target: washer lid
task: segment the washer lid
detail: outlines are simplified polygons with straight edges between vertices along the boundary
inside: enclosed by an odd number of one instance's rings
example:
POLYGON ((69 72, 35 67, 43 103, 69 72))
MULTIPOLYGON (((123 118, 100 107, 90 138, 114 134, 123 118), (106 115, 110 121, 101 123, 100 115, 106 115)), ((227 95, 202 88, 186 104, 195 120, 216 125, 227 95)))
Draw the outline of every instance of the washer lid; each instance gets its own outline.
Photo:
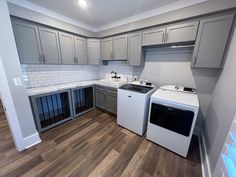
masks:
POLYGON ((197 94, 195 93, 190 93, 178 91, 163 89, 161 88, 154 92, 151 97, 154 99, 160 99, 164 101, 173 103, 187 105, 197 107, 199 107, 199 103, 197 94))

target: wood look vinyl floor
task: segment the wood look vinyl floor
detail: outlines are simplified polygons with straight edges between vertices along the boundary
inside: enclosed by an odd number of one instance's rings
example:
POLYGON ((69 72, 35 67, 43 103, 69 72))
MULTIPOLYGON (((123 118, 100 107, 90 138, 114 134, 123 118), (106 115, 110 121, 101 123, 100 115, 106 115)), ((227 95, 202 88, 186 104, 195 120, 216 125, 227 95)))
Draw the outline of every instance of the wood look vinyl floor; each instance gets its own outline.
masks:
POLYGON ((100 111, 95 110, 81 117, 66 123, 41 134, 42 143, 22 152, 17 152, 15 149, 5 115, 1 106, 0 109, 0 177, 16 177, 20 176, 27 177, 89 177, 202 177, 201 170, 199 147, 198 140, 194 135, 187 159, 185 159, 176 154, 145 139, 145 137, 141 137, 117 125, 115 119, 109 115, 100 111))

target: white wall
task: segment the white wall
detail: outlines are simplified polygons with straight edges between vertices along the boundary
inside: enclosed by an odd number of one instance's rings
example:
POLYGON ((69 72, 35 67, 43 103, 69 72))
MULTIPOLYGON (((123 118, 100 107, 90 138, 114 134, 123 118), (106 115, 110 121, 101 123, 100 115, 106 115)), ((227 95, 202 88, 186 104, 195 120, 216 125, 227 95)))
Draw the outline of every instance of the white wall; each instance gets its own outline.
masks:
POLYGON ((225 140, 235 115, 236 111, 236 78, 235 80, 236 72, 236 30, 235 30, 227 57, 225 65, 223 70, 220 76, 213 93, 204 123, 204 133, 206 141, 208 155, 212 172, 213 172, 225 140))
POLYGON ((16 79, 21 80, 22 76, 20 64, 15 42, 12 28, 8 9, 7 4, 5 0, 0 0, 0 25, 1 23, 0 43, 0 88, 2 96, 2 100, 6 111, 6 114, 13 137, 15 143, 18 150, 22 150, 33 144, 40 142, 40 139, 34 123, 33 116, 25 86, 23 82, 17 86, 14 84, 13 80, 16 79))

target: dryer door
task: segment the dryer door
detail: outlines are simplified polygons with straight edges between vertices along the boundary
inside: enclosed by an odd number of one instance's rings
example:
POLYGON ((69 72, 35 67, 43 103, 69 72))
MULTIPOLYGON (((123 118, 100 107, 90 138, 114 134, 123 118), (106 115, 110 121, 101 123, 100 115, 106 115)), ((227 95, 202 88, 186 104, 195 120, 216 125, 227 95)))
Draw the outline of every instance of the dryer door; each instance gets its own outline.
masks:
POLYGON ((185 110, 177 108, 166 106, 160 104, 152 103, 151 107, 150 122, 150 123, 175 132, 185 136, 188 137, 190 134, 191 129, 193 121, 194 116, 194 112, 193 111, 185 110))

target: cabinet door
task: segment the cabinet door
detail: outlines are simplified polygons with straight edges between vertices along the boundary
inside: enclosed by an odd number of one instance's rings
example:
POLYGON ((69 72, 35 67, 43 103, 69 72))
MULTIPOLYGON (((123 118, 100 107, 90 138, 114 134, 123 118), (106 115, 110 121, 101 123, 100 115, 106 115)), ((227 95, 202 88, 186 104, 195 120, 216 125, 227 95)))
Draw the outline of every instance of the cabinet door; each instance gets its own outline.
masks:
POLYGON ((112 38, 105 38, 101 40, 101 56, 102 60, 111 60, 113 56, 112 55, 112 38))
POLYGON ((112 113, 117 114, 117 93, 118 92, 114 91, 108 89, 106 93, 106 110, 112 113))
POLYGON ((76 57, 75 59, 74 43, 73 39, 73 35, 72 35, 65 33, 59 32, 60 45, 61 53, 62 63, 65 64, 76 64, 77 62, 76 57))
POLYGON ((200 21, 200 24, 197 38, 193 54, 193 58, 192 65, 193 67, 210 68, 219 68, 221 67, 227 42, 228 40, 231 29, 232 24, 234 15, 230 14, 231 15, 220 16, 212 18, 205 19, 200 21))
POLYGON ((98 39, 88 39, 87 41, 88 57, 88 63, 94 65, 99 65, 100 63, 100 40, 98 39))
POLYGON ((197 21, 195 22, 193 22, 181 24, 170 26, 167 27, 166 41, 164 42, 169 43, 186 42, 188 42, 195 41, 198 28, 198 26, 199 22, 197 21))
POLYGON ((128 39, 127 33, 126 35, 122 35, 113 37, 113 59, 118 60, 127 60, 127 37, 128 39))
POLYGON ((78 62, 78 64, 88 64, 87 51, 87 42, 85 38, 78 37, 74 37, 74 41, 75 47, 76 58, 78 62))
POLYGON ((105 88, 99 88, 101 87, 97 88, 96 86, 95 93, 96 107, 103 108, 101 109, 106 109, 106 93, 105 88))
POLYGON ((40 41, 41 39, 42 50, 44 58, 44 63, 49 64, 60 64, 61 62, 60 50, 59 45, 58 35, 58 31, 51 29, 47 28, 39 27, 40 41))
POLYGON ((142 32, 137 32, 139 33, 135 33, 129 34, 128 39, 128 64, 134 66, 138 66, 143 65, 144 61, 144 59, 142 53, 142 32))
POLYGON ((38 28, 37 26, 29 23, 18 21, 13 20, 12 22, 13 28, 14 33, 17 47, 21 63, 26 64, 36 64, 43 63, 42 57, 42 53, 39 39, 38 28))
POLYGON ((156 45, 164 43, 164 39, 166 30, 166 28, 157 28, 155 29, 147 30, 143 32, 143 37, 142 44, 143 46, 156 45))

